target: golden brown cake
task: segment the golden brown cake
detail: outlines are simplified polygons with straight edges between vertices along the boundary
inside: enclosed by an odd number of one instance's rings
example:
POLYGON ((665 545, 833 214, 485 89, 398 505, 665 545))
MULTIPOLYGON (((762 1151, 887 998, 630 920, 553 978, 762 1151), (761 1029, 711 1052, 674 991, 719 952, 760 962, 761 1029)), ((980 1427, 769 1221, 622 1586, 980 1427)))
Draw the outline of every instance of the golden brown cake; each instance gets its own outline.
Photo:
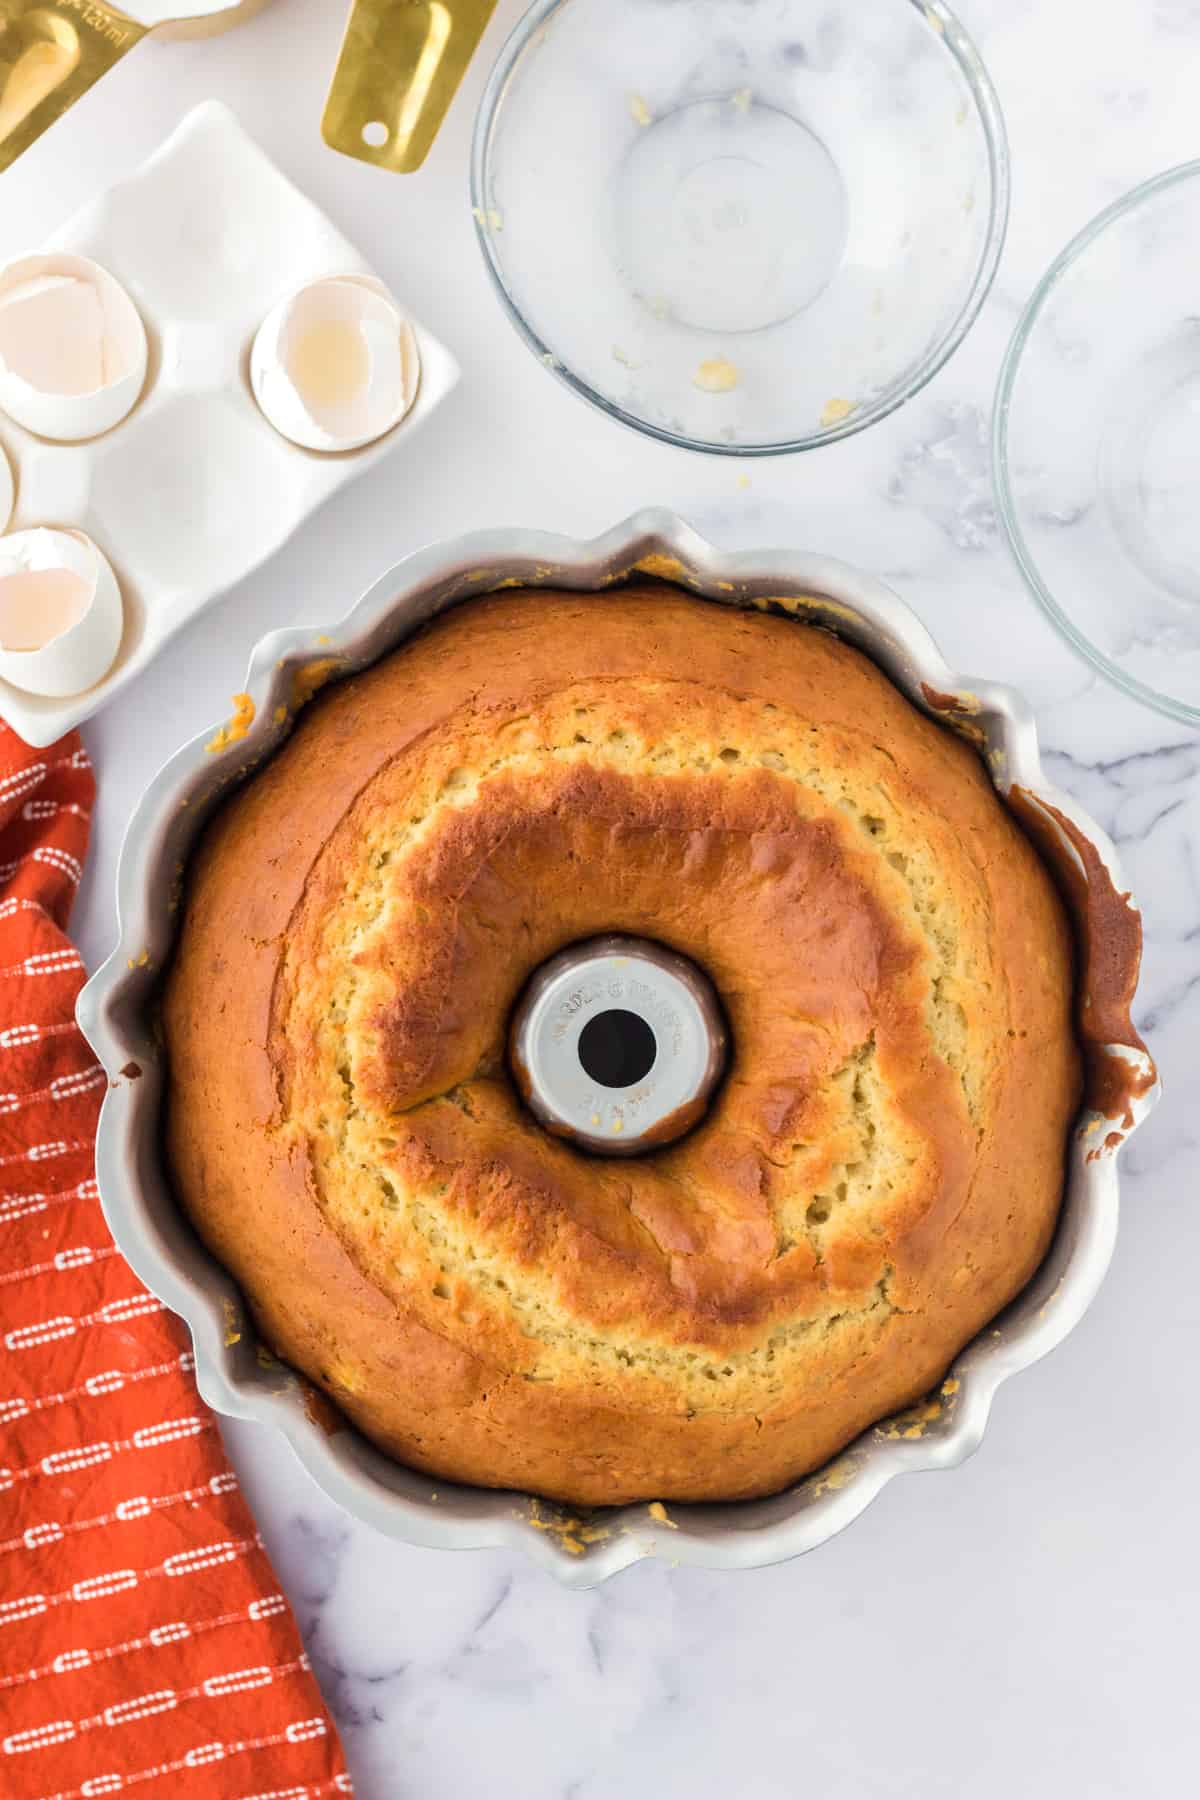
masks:
POLYGON ((204 1239, 240 1281, 265 1342, 332 1395, 360 1430, 407 1464, 447 1478, 587 1503, 760 1496, 815 1468, 869 1424, 932 1389, 956 1353, 1027 1281, 1046 1249, 1060 1201, 1066 1137, 1080 1098, 1069 932, 1051 881, 966 744, 913 708, 867 658, 823 631, 780 617, 738 612, 651 585, 599 596, 513 592, 461 606, 368 671, 321 694, 284 747, 219 813, 188 872, 186 916, 165 996, 170 1155, 180 1196, 204 1239), (611 930, 651 938, 693 959, 716 983, 734 1046, 728 1077, 697 1129, 670 1147, 624 1161, 589 1156, 547 1134, 523 1107, 505 1064, 507 1021, 530 972, 565 945, 611 930))

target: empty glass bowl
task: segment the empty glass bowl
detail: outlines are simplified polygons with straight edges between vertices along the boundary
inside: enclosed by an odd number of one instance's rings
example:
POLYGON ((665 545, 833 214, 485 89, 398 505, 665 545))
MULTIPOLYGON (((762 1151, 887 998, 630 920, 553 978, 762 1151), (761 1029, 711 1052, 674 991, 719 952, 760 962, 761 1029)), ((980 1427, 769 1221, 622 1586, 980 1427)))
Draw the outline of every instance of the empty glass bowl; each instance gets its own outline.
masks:
POLYGON ((1063 251, 1041 282, 1018 325, 1002 368, 994 424, 998 506, 1018 561, 1036 598, 1073 647, 1127 692, 1177 718, 1200 724, 1200 160, 1169 171, 1146 183, 1104 211, 1063 251))
POLYGON ((1009 196, 1005 139, 996 96, 970 40, 939 0, 536 0, 504 48, 483 99, 473 149, 473 205, 485 259, 516 326, 543 363, 580 394, 633 427, 682 446, 740 455, 806 449, 865 428, 917 391, 946 360, 970 326, 989 287, 1003 240, 1009 196))

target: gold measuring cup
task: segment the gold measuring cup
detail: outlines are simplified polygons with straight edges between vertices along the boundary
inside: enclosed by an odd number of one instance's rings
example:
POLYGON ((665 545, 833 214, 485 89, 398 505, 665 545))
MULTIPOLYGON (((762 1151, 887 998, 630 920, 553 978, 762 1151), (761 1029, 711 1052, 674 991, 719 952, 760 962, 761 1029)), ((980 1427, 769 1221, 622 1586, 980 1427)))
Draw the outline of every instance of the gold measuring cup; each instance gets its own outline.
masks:
POLYGON ((412 172, 422 164, 493 12, 497 0, 354 0, 322 122, 324 140, 338 151, 395 172, 412 172))
POLYGON ((0 0, 0 172, 12 162, 123 56, 152 31, 157 36, 202 36, 229 28, 261 9, 270 0, 130 0, 123 10, 101 0, 0 0))
MULTIPOLYGON (((336 150, 393 171, 410 172, 422 164, 494 9, 497 0, 353 0, 322 123, 323 138, 336 150)), ((0 0, 0 172, 146 35, 181 37, 206 35, 229 28, 268 4, 270 0, 129 0, 122 9, 101 0, 0 0)))

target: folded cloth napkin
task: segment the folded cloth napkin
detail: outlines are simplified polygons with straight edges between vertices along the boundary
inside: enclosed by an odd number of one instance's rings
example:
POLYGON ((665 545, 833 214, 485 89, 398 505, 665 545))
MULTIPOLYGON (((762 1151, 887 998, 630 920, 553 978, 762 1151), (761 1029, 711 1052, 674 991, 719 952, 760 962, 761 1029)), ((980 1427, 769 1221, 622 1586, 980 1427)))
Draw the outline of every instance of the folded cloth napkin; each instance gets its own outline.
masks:
POLYGON ((352 1791, 336 1733, 210 1413, 197 1395, 185 1332, 124 1263, 104 1224, 93 1176, 94 1129, 106 1079, 73 1021, 83 965, 64 932, 85 854, 95 782, 78 736, 34 752, 0 723, 0 1794, 7 1800, 68 1800, 131 1793, 153 1800, 302 1800, 352 1791))

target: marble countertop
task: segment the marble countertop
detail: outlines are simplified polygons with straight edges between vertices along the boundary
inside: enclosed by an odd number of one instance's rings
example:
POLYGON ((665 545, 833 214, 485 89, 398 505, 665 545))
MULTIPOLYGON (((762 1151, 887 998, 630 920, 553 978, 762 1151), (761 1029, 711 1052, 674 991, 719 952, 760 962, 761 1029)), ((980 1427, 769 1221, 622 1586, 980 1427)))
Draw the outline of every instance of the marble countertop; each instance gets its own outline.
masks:
POLYGON ((31 247, 79 203, 142 159, 198 99, 220 96, 462 359, 464 382, 414 447, 335 498, 269 565, 193 624, 85 735, 102 777, 95 840, 75 925, 91 967, 114 941, 113 872, 123 823, 144 780, 180 741, 225 713, 253 641, 274 625, 336 618, 380 571, 420 542, 487 524, 534 524, 587 536, 650 501, 671 506, 724 546, 786 544, 840 554, 882 574, 917 608, 956 668, 1019 685, 1036 706, 1050 773, 1111 831, 1145 913, 1147 946, 1139 1017, 1163 1068, 1168 1097, 1125 1156, 1125 1218, 1113 1269, 1095 1306, 1063 1348, 1001 1391, 984 1448, 958 1472, 896 1481, 845 1535, 799 1563, 737 1576, 643 1564, 595 1592, 571 1595, 523 1562, 498 1553, 453 1555, 399 1547, 354 1524, 310 1485, 282 1441, 260 1427, 225 1430, 368 1800, 793 1800, 800 1792, 831 1800, 1165 1797, 1195 1784, 1194 1619, 1200 1588, 1195 1522, 1200 1446, 1189 1403, 1200 1335, 1197 1111, 1189 1095, 1200 1034, 1200 738, 1113 691, 1066 650, 1027 596, 997 525, 990 492, 987 421, 999 360, 1020 308, 1053 253, 1100 207, 1150 174, 1195 154, 1200 31, 1198 0, 1097 7, 1088 0, 964 0, 960 9, 998 83, 1012 141, 1014 181, 1011 235, 993 292, 965 345, 920 397, 871 431, 806 458, 756 463, 743 489, 736 468, 626 435, 541 375, 501 315, 480 267, 464 185, 473 102, 520 0, 504 0, 426 171, 413 180, 386 176, 325 150, 317 123, 343 20, 334 0, 281 0, 240 32, 195 46, 145 44, 4 178, 0 257, 31 247))

